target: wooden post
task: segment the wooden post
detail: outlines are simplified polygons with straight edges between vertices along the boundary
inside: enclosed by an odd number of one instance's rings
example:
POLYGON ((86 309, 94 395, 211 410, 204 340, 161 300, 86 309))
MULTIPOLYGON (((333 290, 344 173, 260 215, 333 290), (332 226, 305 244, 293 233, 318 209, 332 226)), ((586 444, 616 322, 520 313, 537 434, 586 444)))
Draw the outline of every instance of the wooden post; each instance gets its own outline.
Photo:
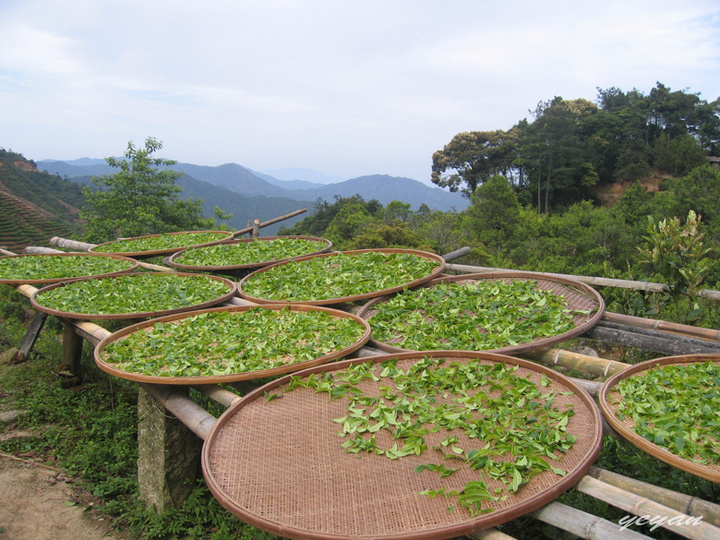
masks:
POLYGON ((256 238, 259 237, 260 224, 260 220, 256 218, 253 222, 252 229, 252 238, 256 238))
POLYGON ((47 314, 43 312, 36 312, 30 325, 18 348, 18 352, 15 359, 16 362, 21 362, 26 359, 35 343, 42 329, 47 318, 47 314))
POLYGON ((138 477, 140 497, 148 507, 153 507, 160 515, 167 510, 180 507, 192 491, 199 466, 202 441, 194 433, 172 414, 165 409, 164 405, 141 385, 138 396, 138 477))
POLYGON ((81 358, 84 341, 83 337, 77 334, 75 330, 75 325, 69 321, 64 321, 62 360, 61 364, 56 368, 56 372, 65 379, 62 382, 65 387, 76 386, 81 382, 81 358))

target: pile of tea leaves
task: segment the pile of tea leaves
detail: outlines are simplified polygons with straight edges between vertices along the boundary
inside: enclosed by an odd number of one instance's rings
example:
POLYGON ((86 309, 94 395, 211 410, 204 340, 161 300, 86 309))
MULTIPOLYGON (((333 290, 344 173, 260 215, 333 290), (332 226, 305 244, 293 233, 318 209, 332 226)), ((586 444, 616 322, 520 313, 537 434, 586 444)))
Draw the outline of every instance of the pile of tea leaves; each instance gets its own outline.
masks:
POLYGON ((437 260, 410 253, 398 252, 367 251, 355 253, 351 252, 312 257, 304 260, 278 264, 265 270, 254 273, 244 279, 240 285, 242 292, 252 297, 266 300, 295 302, 316 301, 362 295, 402 286, 408 283, 430 275, 440 264, 437 260))
POLYGON ((231 237, 231 233, 227 232, 201 231, 200 232, 170 233, 127 239, 123 239, 99 245, 92 250, 93 252, 108 253, 135 253, 149 251, 156 251, 185 248, 191 246, 212 242, 220 241, 231 237))
POLYGON ((403 349, 416 350, 489 350, 531 342, 535 339, 559 335, 574 328, 574 315, 587 312, 569 309, 565 298, 539 287, 535 280, 501 280, 486 279, 466 282, 449 281, 402 292, 373 306, 369 320, 375 340, 403 349))
POLYGON ((200 377, 219 376, 264 370, 310 360, 350 347, 363 337, 367 328, 355 318, 335 316, 325 311, 313 310, 269 309, 259 307, 241 311, 211 311, 168 322, 158 322, 143 330, 132 332, 116 341, 111 341, 101 352, 100 359, 120 371, 160 377, 200 377))
POLYGON ((346 399, 347 415, 333 420, 338 426, 339 443, 348 453, 376 455, 395 460, 408 456, 427 456, 427 463, 417 467, 414 472, 447 478, 464 468, 473 470, 477 479, 468 483, 461 489, 442 488, 424 490, 422 494, 432 497, 442 496, 451 501, 450 512, 457 503, 474 515, 493 511, 493 503, 507 499, 537 474, 548 471, 563 477, 568 472, 555 466, 575 444, 577 438, 568 431, 568 421, 576 414, 571 404, 560 405, 555 401, 559 393, 551 388, 552 381, 543 373, 537 383, 517 374, 518 366, 472 359, 465 362, 427 357, 403 369, 395 358, 378 363, 368 362, 355 364, 347 368, 304 377, 292 376, 288 384, 266 398, 272 400, 299 388, 308 388, 317 393, 327 393, 331 399, 346 399), (389 433, 389 443, 380 443, 380 432, 389 433))
POLYGON ((84 254, 61 254, 55 255, 50 254, 46 255, 27 255, 0 257, 0 280, 37 280, 66 279, 114 273, 129 270, 136 265, 135 261, 113 257, 84 254))
POLYGON ((629 417, 634 423, 632 429, 636 434, 682 458, 702 464, 720 464, 720 413, 717 406, 720 401, 720 363, 708 361, 666 365, 655 367, 622 379, 616 386, 622 399, 613 398, 617 417, 622 421, 629 417))
POLYGON ((173 258, 173 262, 187 266, 205 267, 210 266, 231 266, 248 265, 280 260, 307 255, 324 249, 328 244, 324 241, 299 238, 280 237, 267 240, 259 239, 207 246, 190 248, 173 258))
POLYGON ((217 299, 233 290, 227 283, 209 276, 165 273, 146 273, 140 272, 110 278, 92 279, 71 282, 62 286, 39 291, 34 298, 36 303, 43 307, 62 312, 79 314, 96 315, 150 313, 189 307, 217 299))

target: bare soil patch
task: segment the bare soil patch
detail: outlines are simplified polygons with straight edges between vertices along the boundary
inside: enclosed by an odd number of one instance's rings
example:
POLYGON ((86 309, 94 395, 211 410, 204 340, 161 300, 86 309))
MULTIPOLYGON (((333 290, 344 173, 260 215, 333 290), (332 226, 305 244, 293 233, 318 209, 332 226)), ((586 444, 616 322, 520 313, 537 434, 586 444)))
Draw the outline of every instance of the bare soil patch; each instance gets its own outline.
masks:
POLYGON ((0 540, 93 540, 100 539, 131 540, 131 536, 115 531, 111 523, 93 510, 92 496, 74 486, 72 480, 61 471, 36 464, 19 461, 0 454, 0 530, 0 540))

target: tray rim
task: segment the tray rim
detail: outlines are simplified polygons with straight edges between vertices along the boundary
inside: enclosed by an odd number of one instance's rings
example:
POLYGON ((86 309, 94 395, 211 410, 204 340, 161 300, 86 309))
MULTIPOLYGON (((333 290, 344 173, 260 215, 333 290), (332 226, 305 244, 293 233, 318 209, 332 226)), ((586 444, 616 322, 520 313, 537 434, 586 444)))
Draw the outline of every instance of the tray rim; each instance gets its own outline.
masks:
POLYGON ((413 540, 445 539, 485 529, 511 520, 543 506, 574 486, 588 471, 599 455, 603 442, 602 416, 594 400, 587 392, 568 377, 548 367, 526 360, 498 353, 482 351, 437 350, 433 351, 416 351, 376 355, 360 358, 353 358, 305 369, 271 381, 247 394, 228 408, 216 421, 202 447, 201 464, 204 477, 213 496, 229 511, 243 521, 269 532, 296 539, 319 540, 331 539, 342 540, 371 540, 378 538, 413 540), (320 372, 341 369, 354 364, 372 362, 378 363, 390 359, 424 358, 429 356, 436 358, 448 357, 477 358, 513 364, 544 374, 568 387, 585 405, 595 424, 594 439, 581 465, 563 477, 550 488, 527 499, 518 506, 470 518, 455 525, 439 527, 423 532, 409 534, 403 533, 376 537, 333 534, 316 534, 311 531, 296 529, 246 511, 227 499, 212 474, 208 472, 211 449, 219 431, 239 409, 260 398, 265 397, 265 393, 287 383, 293 377, 297 378, 320 372), (223 503, 228 501, 229 507, 223 503))
POLYGON ((709 361, 720 364, 720 354, 704 354, 679 355, 663 357, 642 362, 631 366, 615 374, 604 382, 598 395, 598 404, 605 419, 620 435, 637 447, 656 458, 676 468, 713 482, 720 483, 720 472, 714 471, 705 466, 683 458, 657 445, 638 435, 618 419, 615 414, 615 410, 609 401, 609 394, 615 385, 626 378, 657 367, 676 364, 703 363, 709 361))

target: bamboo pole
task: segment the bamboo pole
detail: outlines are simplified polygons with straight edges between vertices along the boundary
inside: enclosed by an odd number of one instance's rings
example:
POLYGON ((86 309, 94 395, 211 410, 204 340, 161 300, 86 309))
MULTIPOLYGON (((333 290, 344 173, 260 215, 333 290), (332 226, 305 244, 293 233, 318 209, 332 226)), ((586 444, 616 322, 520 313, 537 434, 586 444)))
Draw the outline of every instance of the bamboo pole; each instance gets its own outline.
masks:
POLYGON ((142 388, 159 402, 170 412, 174 415, 187 427, 194 433, 204 441, 209 435, 211 430, 217 419, 211 415, 191 399, 176 388, 168 385, 159 385, 155 384, 139 383, 142 388))
POLYGON ((583 335, 603 341, 618 343, 622 345, 669 355, 698 354, 707 354, 720 353, 720 343, 711 341, 677 335, 654 330, 648 330, 640 328, 601 321, 583 335))
MULTIPOLYGON (((660 293, 665 292, 666 287, 664 284, 633 280, 626 280, 589 276, 583 276, 541 272, 530 272, 541 277, 558 277, 583 282, 589 285, 606 286, 646 291, 660 293)), ((509 271, 510 269, 452 264, 447 264, 445 269, 463 273, 479 273, 493 271, 509 271)), ((713 300, 720 300, 720 291, 707 289, 703 289, 698 292, 698 296, 713 300)))
POLYGON ((629 364, 616 361, 573 352, 562 349, 549 348, 533 351, 523 352, 521 356, 552 366, 559 366, 574 369, 598 376, 604 377, 608 377, 617 373, 629 367, 629 364))
POLYGON ((471 533, 466 537, 476 540, 515 540, 515 537, 513 537, 493 528, 471 533))
MULTIPOLYGON (((308 209, 304 208, 288 214, 274 218, 265 222, 259 223, 258 228, 262 228, 278 222, 283 221, 296 216, 303 213, 308 209)), ((253 231, 253 226, 249 226, 245 228, 234 232, 232 237, 234 238, 253 231)))
POLYGON ((198 385, 193 387, 205 396, 206 396, 227 408, 228 408, 236 402, 240 400, 242 397, 217 385, 198 385))
POLYGON ((703 520, 715 526, 720 528, 720 505, 701 499, 660 487, 593 466, 588 472, 589 475, 599 480, 647 498, 691 516, 702 516, 703 520))
POLYGON ((637 540, 651 538, 647 536, 629 529, 621 529, 620 525, 591 514, 557 502, 553 502, 531 513, 534 518, 575 535, 582 539, 595 540, 613 540, 618 539, 637 540))
POLYGON ((52 248, 36 246, 27 246, 24 251, 29 254, 53 254, 64 253, 63 251, 52 248))
POLYGON ((720 536, 720 529, 698 517, 694 517, 654 501, 586 475, 580 481, 576 486, 577 490, 588 495, 635 515, 639 519, 634 519, 629 516, 621 519, 622 524, 628 525, 632 522, 638 525, 649 524, 653 527, 659 526, 671 531, 683 537, 700 540, 717 540, 720 536))
POLYGON ((660 320, 643 318, 639 317, 614 313, 606 311, 603 315, 603 320, 614 323, 618 323, 645 329, 662 331, 689 337, 693 337, 713 341, 720 341, 720 330, 697 327, 660 320))
POLYGON ((70 249, 78 251, 87 251, 92 248, 98 244, 94 244, 71 240, 58 237, 52 237, 49 242, 51 245, 55 245, 62 248, 66 249, 70 249))

